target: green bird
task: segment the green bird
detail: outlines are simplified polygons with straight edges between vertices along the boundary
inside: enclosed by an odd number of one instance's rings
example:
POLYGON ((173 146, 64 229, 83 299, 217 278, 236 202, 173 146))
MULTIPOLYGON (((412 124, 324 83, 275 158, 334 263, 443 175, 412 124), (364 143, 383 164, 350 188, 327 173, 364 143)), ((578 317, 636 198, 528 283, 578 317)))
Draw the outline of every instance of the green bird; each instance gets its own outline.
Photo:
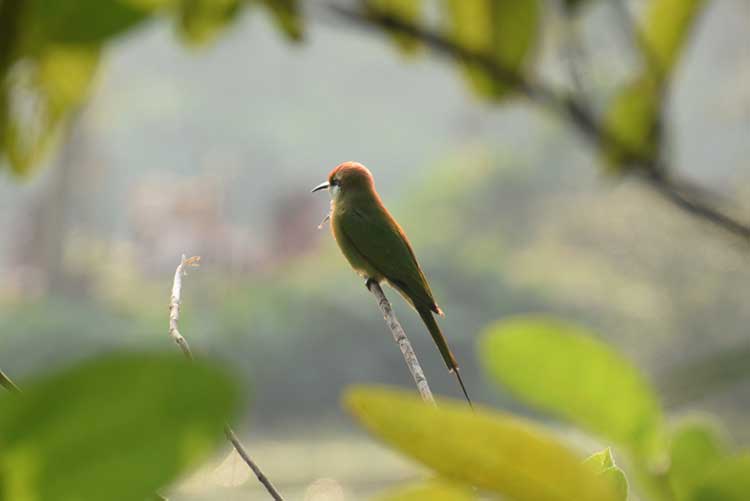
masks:
POLYGON ((327 181, 314 188, 313 192, 328 189, 332 198, 330 217, 332 233, 341 251, 354 270, 368 281, 386 282, 400 293, 411 306, 417 311, 437 346, 450 372, 455 374, 466 398, 471 406, 471 400, 459 372, 459 366, 448 345, 446 340, 433 315, 445 316, 436 302, 406 234, 385 207, 375 188, 373 176, 365 166, 356 162, 345 162, 334 168, 330 173, 327 181))

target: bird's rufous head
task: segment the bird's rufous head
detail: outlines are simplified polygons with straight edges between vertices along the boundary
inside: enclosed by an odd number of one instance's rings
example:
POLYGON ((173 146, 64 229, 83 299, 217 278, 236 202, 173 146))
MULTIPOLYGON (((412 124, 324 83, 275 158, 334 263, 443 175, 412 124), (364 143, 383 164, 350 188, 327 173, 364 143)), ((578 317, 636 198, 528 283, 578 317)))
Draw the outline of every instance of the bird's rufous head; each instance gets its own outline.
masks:
POLYGON ((316 187, 313 192, 325 189, 329 189, 333 198, 337 198, 339 194, 347 192, 351 193, 363 190, 370 191, 374 191, 374 182, 372 174, 365 166, 360 163, 352 161, 348 161, 338 165, 329 174, 328 181, 316 187))

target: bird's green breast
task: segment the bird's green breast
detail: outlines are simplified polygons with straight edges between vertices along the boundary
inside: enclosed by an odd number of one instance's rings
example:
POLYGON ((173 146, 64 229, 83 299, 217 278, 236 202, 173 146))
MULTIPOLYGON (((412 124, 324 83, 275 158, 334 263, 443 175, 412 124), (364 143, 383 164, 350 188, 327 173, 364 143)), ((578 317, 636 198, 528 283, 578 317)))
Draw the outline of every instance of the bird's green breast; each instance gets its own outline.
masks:
POLYGON ((384 279, 383 275, 364 257, 363 253, 358 247, 344 231, 344 225, 360 225, 364 223, 352 213, 353 209, 342 206, 334 206, 331 216, 331 227, 333 235, 342 253, 354 270, 365 278, 380 281, 384 279))

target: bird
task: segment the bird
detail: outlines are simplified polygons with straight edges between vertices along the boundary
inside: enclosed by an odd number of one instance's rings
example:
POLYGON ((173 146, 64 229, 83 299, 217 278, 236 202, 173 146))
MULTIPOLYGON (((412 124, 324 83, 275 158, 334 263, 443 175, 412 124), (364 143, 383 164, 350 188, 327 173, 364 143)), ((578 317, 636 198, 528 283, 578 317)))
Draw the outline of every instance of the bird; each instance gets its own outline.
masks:
POLYGON ((445 316, 436 302, 425 275, 418 262, 414 251, 404 231, 384 205, 375 187, 373 174, 360 162, 349 161, 340 164, 331 170, 326 181, 315 187, 312 192, 328 190, 331 197, 331 209, 329 214, 331 230, 340 250, 353 269, 366 280, 367 285, 372 281, 389 283, 418 313, 436 345, 450 373, 454 374, 469 405, 474 407, 459 372, 459 366, 434 316, 445 316))

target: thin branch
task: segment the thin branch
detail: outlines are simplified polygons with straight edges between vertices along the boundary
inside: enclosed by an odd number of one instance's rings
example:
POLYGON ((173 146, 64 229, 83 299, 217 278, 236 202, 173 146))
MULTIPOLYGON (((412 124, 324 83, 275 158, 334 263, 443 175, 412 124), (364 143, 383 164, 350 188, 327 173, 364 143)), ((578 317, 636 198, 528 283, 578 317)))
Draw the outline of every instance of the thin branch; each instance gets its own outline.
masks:
POLYGON ((188 258, 183 254, 180 263, 176 269, 174 277, 169 307, 169 334, 175 343, 179 346, 183 353, 188 359, 192 360, 193 356, 187 340, 180 334, 179 329, 180 303, 181 299, 182 281, 183 276, 186 275, 186 268, 199 266, 200 259, 199 255, 188 258))
MULTIPOLYGON (((193 354, 186 339, 180 333, 178 327, 181 301, 182 279, 186 272, 187 268, 199 266, 200 259, 199 255, 188 258, 183 254, 180 263, 177 267, 175 272, 169 308, 169 335, 181 349, 183 353, 189 360, 193 360, 193 354)), ((234 448, 248 466, 255 474, 259 481, 275 501, 283 501, 282 497, 270 481, 251 458, 228 423, 225 427, 225 435, 234 448)))
POLYGON ((0 386, 4 387, 7 390, 13 393, 21 393, 20 388, 0 369, 0 386))
POLYGON ((589 109, 587 104, 572 96, 560 92, 543 84, 534 82, 513 69, 506 67, 490 56, 462 47, 441 34, 403 20, 383 12, 359 10, 333 4, 328 7, 334 14, 364 28, 383 30, 408 35, 419 40, 437 54, 453 59, 478 65, 493 79, 510 87, 536 104, 568 121, 596 148, 621 152, 624 159, 623 163, 630 173, 638 175, 656 189, 657 193, 675 206, 704 221, 708 222, 745 241, 750 243, 750 226, 717 208, 683 191, 675 189, 675 182, 666 176, 667 169, 664 161, 633 150, 613 136, 594 114, 589 109))
POLYGON ((399 346, 407 366, 414 380, 421 397, 423 401, 435 405, 435 401, 423 371, 409 340, 393 311, 391 304, 385 295, 379 284, 373 280, 369 280, 366 285, 369 291, 374 295, 377 300, 378 306, 395 340, 399 346))

